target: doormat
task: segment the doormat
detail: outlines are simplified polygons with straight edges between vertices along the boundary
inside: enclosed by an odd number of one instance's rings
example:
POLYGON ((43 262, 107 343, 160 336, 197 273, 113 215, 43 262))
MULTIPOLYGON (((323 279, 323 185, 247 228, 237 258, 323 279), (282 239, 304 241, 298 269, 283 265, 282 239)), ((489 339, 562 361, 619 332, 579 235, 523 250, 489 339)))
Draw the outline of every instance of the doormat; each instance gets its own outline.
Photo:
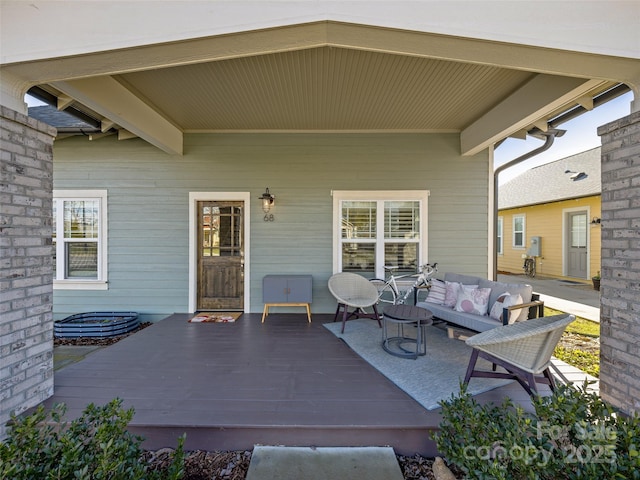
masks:
POLYGON ((240 316, 244 312, 200 312, 188 321, 191 323, 226 323, 235 322, 240 316))

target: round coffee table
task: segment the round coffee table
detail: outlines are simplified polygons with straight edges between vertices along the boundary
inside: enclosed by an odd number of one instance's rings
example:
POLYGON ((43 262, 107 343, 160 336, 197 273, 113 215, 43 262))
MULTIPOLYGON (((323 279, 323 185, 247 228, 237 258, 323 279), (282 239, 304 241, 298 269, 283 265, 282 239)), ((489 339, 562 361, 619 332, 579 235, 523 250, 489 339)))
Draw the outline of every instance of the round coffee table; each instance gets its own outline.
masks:
POLYGON ((426 327, 433 324, 433 313, 424 308, 410 305, 394 305, 384 309, 383 316, 383 339, 382 346, 385 351, 397 357, 417 359, 420 355, 426 355, 426 327), (404 330, 405 326, 412 328, 416 328, 416 337, 405 335, 404 330), (395 325, 396 336, 390 336, 389 329, 393 325, 395 325), (414 345, 415 349, 409 349, 405 347, 407 345, 414 345))

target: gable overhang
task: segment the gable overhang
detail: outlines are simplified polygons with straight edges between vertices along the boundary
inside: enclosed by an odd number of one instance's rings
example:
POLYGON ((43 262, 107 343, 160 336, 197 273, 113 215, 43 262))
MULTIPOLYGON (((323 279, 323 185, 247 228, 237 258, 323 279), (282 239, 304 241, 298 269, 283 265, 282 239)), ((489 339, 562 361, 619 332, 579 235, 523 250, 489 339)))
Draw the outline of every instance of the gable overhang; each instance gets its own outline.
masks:
POLYGON ((473 155, 510 136, 546 126, 549 119, 589 100, 614 86, 640 78, 640 63, 636 59, 584 53, 440 34, 329 21, 320 21, 69 56, 2 65, 2 74, 10 90, 24 92, 35 85, 58 98, 58 108, 75 107, 96 117, 106 128, 115 128, 121 138, 139 137, 172 155, 182 154, 183 135, 188 132, 246 131, 365 132, 459 132, 462 155, 473 155))

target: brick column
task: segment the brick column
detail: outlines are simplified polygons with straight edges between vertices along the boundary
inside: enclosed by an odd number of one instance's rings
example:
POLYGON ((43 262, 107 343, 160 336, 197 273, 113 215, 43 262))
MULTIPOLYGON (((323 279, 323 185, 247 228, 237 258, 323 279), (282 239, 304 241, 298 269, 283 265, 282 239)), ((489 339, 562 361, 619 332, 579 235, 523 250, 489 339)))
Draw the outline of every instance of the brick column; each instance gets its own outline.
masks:
POLYGON ((0 105, 0 440, 6 437, 6 424, 12 412, 18 414, 51 396, 53 391, 52 247, 51 232, 52 208, 52 147, 56 129, 0 105))
POLYGON ((602 143, 602 258, 601 285, 601 325, 600 390, 602 398, 627 413, 640 412, 640 111, 626 117, 602 126, 598 130, 602 143))

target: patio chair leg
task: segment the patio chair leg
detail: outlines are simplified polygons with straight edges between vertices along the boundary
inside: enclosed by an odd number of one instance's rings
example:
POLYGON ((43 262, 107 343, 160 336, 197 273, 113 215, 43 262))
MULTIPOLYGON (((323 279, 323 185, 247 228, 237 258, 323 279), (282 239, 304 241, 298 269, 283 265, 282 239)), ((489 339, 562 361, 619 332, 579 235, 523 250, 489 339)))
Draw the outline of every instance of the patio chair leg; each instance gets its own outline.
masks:
POLYGON ((538 394, 538 390, 537 388, 535 375, 533 373, 529 373, 526 375, 527 381, 530 387, 529 394, 531 395, 534 393, 538 394))
POLYGON ((344 305, 344 309, 342 322, 342 326, 341 333, 344 333, 344 331, 346 323, 348 316, 348 309, 347 305, 344 305))
POLYGON ((551 372, 549 368, 548 368, 543 371, 543 373, 544 377, 548 380, 550 388, 554 392, 556 388, 555 381, 551 372))
POLYGON ((379 326, 379 328, 382 328, 382 326, 379 313, 378 312, 376 304, 373 305, 373 310, 379 326))
POLYGON ((336 311, 334 316, 334 320, 333 320, 334 322, 337 321, 338 313, 339 315, 340 308, 342 304, 338 303, 336 311))
POLYGON ((468 384, 474 370, 478 357, 479 351, 473 348, 472 352, 467 370, 463 383, 464 385, 468 384))

